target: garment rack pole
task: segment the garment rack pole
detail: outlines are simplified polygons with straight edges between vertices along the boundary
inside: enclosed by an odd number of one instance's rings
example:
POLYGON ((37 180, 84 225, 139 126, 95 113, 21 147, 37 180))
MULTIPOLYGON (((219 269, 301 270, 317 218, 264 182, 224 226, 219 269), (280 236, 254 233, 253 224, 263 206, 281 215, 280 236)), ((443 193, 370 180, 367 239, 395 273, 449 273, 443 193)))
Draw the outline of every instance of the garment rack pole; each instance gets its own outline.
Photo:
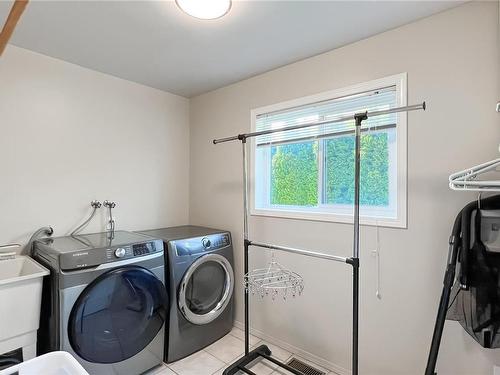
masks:
POLYGON ((270 249, 274 250, 278 250, 302 255, 312 257, 341 262, 346 264, 349 258, 322 253, 305 250, 289 247, 267 244, 259 242, 253 241, 249 241, 249 244, 252 246, 270 249))
MULTIPOLYGON (((354 120, 354 115, 348 115, 350 116, 339 117, 328 120, 325 120, 316 122, 297 125, 284 128, 272 129, 242 134, 224 138, 214 139, 212 143, 217 144, 232 141, 245 139, 258 136, 294 130, 329 124, 350 121, 354 120)), ((407 112, 417 110, 426 110, 426 103, 422 102, 421 104, 412 105, 385 110, 369 112, 365 112, 367 118, 388 114, 402 112, 407 112)))
POLYGON ((368 118, 366 113, 355 114, 355 170, 354 209, 353 254, 352 261, 353 271, 353 299, 352 344, 352 375, 358 375, 359 361, 359 276, 359 244, 360 222, 359 218, 360 214, 360 170, 361 148, 361 129, 362 121, 368 118))
MULTIPOLYGON (((248 227, 248 166, 246 148, 246 137, 241 141, 242 147, 243 173, 243 182, 244 216, 244 275, 248 274, 249 271, 248 266, 249 250, 248 227)), ((244 313, 245 317, 245 328, 244 326, 245 334, 245 355, 249 355, 249 292, 248 288, 245 288, 245 292, 244 301, 245 309, 244 313)))
MULTIPOLYGON (((353 300, 352 341, 352 375, 359 375, 359 265, 360 209, 360 173, 361 151, 361 130, 362 122, 368 118, 392 113, 405 112, 416 110, 426 110, 426 103, 378 111, 358 113, 354 115, 312 123, 304 124, 278 129, 273 129, 251 133, 241 134, 235 136, 213 140, 214 144, 232 141, 240 140, 242 145, 243 179, 243 195, 244 221, 243 225, 244 249, 244 274, 247 275, 249 271, 248 267, 249 247, 253 246, 284 251, 297 254, 347 263, 353 267, 352 276, 353 280, 352 295, 353 300), (247 139, 252 137, 333 123, 343 122, 355 120, 355 139, 354 212, 353 255, 349 258, 314 252, 305 250, 250 241, 248 233, 248 218, 249 214, 248 203, 248 176, 247 139)), ((248 374, 253 373, 245 367, 259 358, 264 358, 297 375, 302 375, 297 370, 271 356, 271 351, 266 345, 262 345, 251 351, 249 347, 249 290, 245 287, 244 302, 244 310, 245 356, 239 359, 224 370, 223 375, 233 375, 241 371, 248 374)))

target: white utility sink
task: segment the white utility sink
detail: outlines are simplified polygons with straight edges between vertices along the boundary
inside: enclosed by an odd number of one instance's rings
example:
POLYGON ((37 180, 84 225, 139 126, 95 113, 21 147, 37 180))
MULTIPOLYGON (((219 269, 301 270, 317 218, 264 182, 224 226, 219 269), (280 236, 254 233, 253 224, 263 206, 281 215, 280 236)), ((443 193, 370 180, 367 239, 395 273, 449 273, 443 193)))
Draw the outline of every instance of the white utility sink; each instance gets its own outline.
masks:
POLYGON ((0 260, 0 287, 5 285, 17 283, 26 280, 42 277, 49 274, 48 270, 36 262, 32 258, 25 256, 16 256, 14 259, 0 260))
POLYGON ((42 284, 43 277, 49 274, 48 270, 27 256, 16 256, 12 259, 0 260, 0 354, 21 348, 23 348, 23 359, 27 360, 36 357, 36 335, 39 324, 42 284))

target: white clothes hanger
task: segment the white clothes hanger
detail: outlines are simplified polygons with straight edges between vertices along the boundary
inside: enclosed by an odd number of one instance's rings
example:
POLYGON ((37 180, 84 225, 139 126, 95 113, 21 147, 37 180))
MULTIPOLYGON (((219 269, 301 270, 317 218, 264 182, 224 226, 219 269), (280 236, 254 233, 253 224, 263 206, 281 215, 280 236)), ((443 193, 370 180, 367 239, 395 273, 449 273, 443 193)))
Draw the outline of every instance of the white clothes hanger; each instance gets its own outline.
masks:
POLYGON ((500 180, 477 180, 477 177, 485 173, 493 171, 500 172, 500 158, 498 159, 492 160, 464 170, 454 173, 449 176, 449 187, 454 190, 489 191, 500 191, 500 180))

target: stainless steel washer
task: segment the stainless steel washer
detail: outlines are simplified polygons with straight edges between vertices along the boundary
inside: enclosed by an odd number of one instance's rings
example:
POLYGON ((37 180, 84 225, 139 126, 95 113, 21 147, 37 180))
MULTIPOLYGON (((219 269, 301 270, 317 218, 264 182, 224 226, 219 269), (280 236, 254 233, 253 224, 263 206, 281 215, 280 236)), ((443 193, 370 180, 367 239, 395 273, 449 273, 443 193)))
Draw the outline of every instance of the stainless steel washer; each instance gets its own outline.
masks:
POLYGON ((112 239, 105 233, 43 239, 35 242, 34 258, 51 269, 51 278, 47 278, 43 289, 41 320, 39 335, 39 353, 55 350, 62 350, 71 353, 90 374, 101 375, 115 374, 128 375, 140 374, 162 363, 164 350, 165 325, 169 302, 164 282, 163 242, 148 236, 116 230, 112 239))
POLYGON ((169 323, 166 339, 165 362, 171 362, 187 356, 209 345, 228 333, 233 327, 233 306, 234 274, 233 251, 230 232, 195 226, 182 226, 141 232, 150 236, 163 239, 166 247, 165 259, 169 293, 171 299, 169 323))

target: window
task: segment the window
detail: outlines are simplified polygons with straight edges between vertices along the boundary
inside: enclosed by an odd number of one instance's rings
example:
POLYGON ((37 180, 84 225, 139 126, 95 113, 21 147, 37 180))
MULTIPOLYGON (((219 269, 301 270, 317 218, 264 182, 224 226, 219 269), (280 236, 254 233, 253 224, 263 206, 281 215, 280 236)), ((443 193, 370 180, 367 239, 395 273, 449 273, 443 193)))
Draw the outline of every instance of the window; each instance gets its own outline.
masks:
MULTIPOLYGON (((342 222, 352 222, 354 194, 354 120, 341 123, 333 123, 259 136, 252 139, 252 187, 251 214, 260 215, 342 222)), ((361 219, 362 224, 374 224, 406 228, 406 112, 369 118, 362 123, 361 148, 361 185, 360 189, 361 219)), ((381 110, 406 105, 406 74, 401 74, 340 90, 334 91, 258 109, 252 111, 252 131, 284 128, 300 124, 321 121, 355 114, 359 112, 381 110)))

